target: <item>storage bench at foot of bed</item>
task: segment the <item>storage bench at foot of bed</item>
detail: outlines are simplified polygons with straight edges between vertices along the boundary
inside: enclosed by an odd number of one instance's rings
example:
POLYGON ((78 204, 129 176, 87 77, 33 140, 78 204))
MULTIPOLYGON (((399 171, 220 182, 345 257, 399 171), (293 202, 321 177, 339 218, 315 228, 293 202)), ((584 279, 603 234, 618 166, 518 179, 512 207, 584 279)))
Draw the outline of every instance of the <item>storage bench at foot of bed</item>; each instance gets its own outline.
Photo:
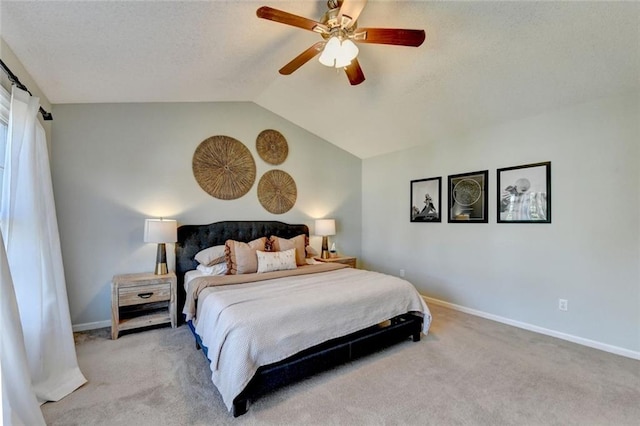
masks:
POLYGON ((414 342, 420 341, 422 325, 422 318, 412 314, 405 314, 392 319, 384 324, 374 326, 346 336, 328 341, 303 351, 282 361, 268 365, 260 367, 245 389, 233 401, 233 416, 237 417, 247 412, 250 400, 269 391, 363 356, 387 347, 411 337, 414 342))

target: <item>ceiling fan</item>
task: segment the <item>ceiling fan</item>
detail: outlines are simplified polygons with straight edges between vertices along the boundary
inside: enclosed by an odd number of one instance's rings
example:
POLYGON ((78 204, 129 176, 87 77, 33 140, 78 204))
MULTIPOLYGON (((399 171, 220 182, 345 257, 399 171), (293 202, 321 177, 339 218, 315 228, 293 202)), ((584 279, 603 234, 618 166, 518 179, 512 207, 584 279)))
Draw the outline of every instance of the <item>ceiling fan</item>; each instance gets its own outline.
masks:
POLYGON ((365 5, 367 0, 327 0, 328 10, 319 21, 315 21, 266 6, 260 7, 257 11, 257 17, 319 33, 324 39, 316 43, 296 57, 279 70, 280 74, 287 75, 291 74, 318 54, 322 52, 319 59, 323 65, 344 69, 351 85, 358 85, 366 79, 357 59, 358 49, 354 42, 360 43, 383 44, 418 47, 425 41, 425 30, 380 28, 358 28, 357 20, 365 5))

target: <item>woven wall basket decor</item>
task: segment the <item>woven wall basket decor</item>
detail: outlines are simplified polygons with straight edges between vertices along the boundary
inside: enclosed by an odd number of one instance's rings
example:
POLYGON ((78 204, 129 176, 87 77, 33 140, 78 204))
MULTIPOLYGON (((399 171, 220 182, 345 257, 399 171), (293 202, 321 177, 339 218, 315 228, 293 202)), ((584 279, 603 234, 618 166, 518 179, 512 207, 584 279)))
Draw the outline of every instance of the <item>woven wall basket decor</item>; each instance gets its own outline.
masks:
POLYGON ((206 139, 196 148, 192 162, 192 167, 195 178, 201 188, 213 197, 225 200, 230 200, 240 198, 250 190, 256 180, 256 165, 252 155, 246 146, 234 138, 226 136, 213 136, 206 139))
POLYGON ((273 165, 278 165, 284 162, 288 155, 288 145, 286 140, 280 132, 270 129, 268 129, 261 132, 256 139, 256 149, 261 158, 266 162, 273 165))
POLYGON ((279 170, 272 170, 265 173, 261 178, 258 184, 258 198, 262 206, 268 211, 275 214, 281 214, 290 210, 295 204, 297 197, 297 189, 294 179, 286 172, 279 170))

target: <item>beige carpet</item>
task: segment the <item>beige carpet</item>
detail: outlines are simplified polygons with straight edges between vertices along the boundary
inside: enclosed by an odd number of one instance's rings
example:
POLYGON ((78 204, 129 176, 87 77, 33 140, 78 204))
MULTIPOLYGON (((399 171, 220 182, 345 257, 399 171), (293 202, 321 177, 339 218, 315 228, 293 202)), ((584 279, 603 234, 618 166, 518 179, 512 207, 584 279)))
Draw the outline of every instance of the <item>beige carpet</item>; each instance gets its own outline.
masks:
POLYGON ((419 343, 409 341, 272 393, 255 401, 247 414, 235 419, 228 412, 210 379, 210 372, 201 351, 196 351, 191 334, 186 325, 176 329, 164 328, 128 334, 115 341, 109 340, 109 330, 105 329, 76 335, 79 364, 89 383, 61 401, 41 406, 49 425, 258 425, 326 425, 636 425, 640 424, 640 362, 508 326, 432 305, 434 320, 430 334, 419 343))

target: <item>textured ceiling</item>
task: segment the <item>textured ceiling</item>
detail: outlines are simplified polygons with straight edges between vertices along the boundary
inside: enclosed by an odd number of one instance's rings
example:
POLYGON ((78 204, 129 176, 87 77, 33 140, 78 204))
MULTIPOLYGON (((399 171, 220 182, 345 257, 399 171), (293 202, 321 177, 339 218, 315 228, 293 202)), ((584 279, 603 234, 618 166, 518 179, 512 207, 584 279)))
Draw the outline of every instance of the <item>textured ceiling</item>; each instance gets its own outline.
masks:
POLYGON ((326 9, 326 1, 64 1, 0 1, 0 34, 52 103, 227 101, 252 101, 359 157, 366 158, 446 138, 473 129, 520 118, 604 96, 640 90, 640 4, 636 2, 512 2, 369 1, 359 19, 359 26, 426 29, 426 42, 418 48, 360 44, 359 60, 367 80, 359 86, 349 86, 346 76, 312 60, 290 76, 279 76, 278 69, 321 37, 314 33, 257 18, 256 8, 266 5, 316 20, 326 9))

